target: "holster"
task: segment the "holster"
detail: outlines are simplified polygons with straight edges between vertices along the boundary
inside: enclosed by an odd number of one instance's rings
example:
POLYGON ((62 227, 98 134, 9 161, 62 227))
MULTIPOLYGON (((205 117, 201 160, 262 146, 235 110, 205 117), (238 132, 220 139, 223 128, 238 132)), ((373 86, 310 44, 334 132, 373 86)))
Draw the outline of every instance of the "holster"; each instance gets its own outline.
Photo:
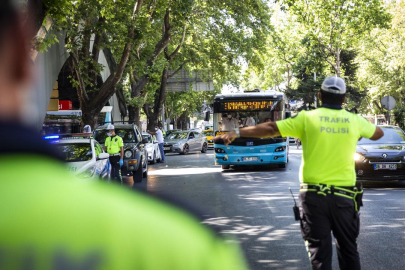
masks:
POLYGON ((357 205, 357 209, 355 210, 359 211, 361 209, 359 208, 363 206, 363 200, 362 202, 363 194, 363 190, 362 183, 360 182, 356 182, 357 193, 355 199, 357 205))

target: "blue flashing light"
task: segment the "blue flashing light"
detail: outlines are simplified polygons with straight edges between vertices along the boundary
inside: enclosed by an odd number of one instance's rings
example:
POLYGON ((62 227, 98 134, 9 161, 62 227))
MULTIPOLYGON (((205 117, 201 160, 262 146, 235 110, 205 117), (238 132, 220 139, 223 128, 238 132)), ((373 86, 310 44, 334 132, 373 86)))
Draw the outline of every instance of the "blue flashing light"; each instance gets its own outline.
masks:
POLYGON ((54 135, 50 136, 45 136, 44 139, 47 140, 54 139, 58 139, 61 137, 58 135, 54 135))

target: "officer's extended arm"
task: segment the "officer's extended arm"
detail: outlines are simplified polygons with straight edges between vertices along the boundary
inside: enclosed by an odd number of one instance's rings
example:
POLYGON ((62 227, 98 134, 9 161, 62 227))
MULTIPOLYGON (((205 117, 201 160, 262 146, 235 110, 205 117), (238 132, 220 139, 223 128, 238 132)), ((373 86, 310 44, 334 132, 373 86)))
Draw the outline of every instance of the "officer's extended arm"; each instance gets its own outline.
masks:
MULTIPOLYGON (((267 122, 258 125, 249 127, 243 128, 239 130, 240 134, 241 137, 260 138, 271 137, 275 137, 280 135, 280 133, 276 123, 274 122, 267 122)), ((237 135, 235 131, 232 131, 227 133, 220 136, 216 136, 213 140, 221 139, 223 140, 225 145, 227 145, 236 139, 237 135)))
POLYGON ((120 155, 121 153, 121 158, 123 161, 124 153, 123 147, 120 147, 121 151, 120 155))
POLYGON ((383 130, 379 127, 377 126, 375 131, 372 137, 368 138, 371 140, 377 140, 381 138, 384 134, 383 130))

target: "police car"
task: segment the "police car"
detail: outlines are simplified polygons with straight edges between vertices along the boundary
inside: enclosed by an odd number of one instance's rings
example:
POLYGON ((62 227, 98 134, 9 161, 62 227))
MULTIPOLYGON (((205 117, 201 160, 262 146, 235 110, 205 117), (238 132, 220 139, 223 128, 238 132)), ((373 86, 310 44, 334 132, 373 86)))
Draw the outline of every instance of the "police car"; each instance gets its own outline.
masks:
POLYGON ((93 134, 62 134, 64 135, 45 136, 44 139, 50 141, 62 154, 67 164, 68 170, 76 176, 77 178, 84 179, 98 178, 107 180, 110 178, 111 166, 108 159, 109 155, 105 153, 100 144, 90 136, 93 134))

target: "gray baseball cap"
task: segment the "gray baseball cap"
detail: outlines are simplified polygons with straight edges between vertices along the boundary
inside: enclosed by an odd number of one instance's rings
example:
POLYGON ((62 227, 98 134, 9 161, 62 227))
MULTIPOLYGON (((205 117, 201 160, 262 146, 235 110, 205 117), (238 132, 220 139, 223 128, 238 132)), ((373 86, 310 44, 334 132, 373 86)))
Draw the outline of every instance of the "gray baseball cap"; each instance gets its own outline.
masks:
POLYGON ((343 79, 339 77, 327 77, 323 82, 321 88, 323 91, 332 93, 337 94, 345 94, 346 92, 346 87, 345 83, 343 79))

